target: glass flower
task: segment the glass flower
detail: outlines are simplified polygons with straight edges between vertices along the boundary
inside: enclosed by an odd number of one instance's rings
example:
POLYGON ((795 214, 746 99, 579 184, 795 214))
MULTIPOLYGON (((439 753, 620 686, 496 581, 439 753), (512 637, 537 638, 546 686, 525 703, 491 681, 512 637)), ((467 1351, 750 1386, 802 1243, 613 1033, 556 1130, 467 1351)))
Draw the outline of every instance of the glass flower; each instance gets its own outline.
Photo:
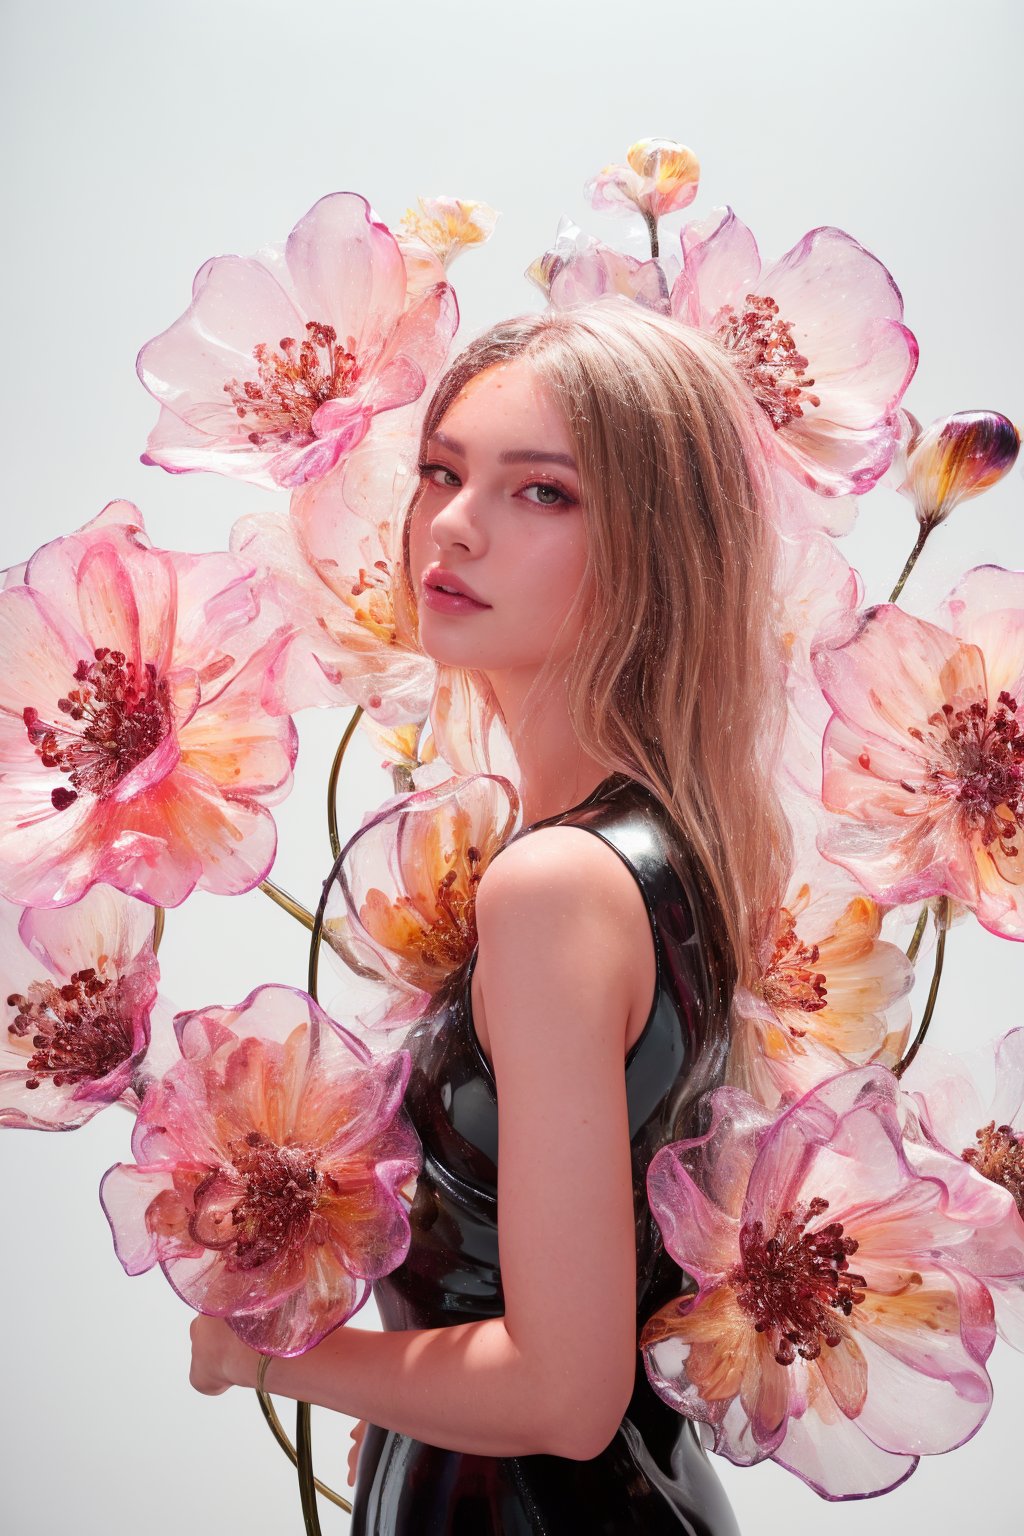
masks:
POLYGON ((213 470, 271 488, 298 486, 326 474, 366 436, 374 416, 417 399, 444 359, 459 321, 453 290, 443 280, 425 288, 411 280, 399 244, 361 195, 340 191, 321 198, 292 230, 284 246, 266 247, 252 257, 224 256, 209 259, 196 273, 190 306, 172 326, 141 348, 137 363, 138 377, 162 407, 142 460, 174 472, 213 470))
POLYGON ((679 268, 678 258, 640 260, 584 235, 570 219, 563 217, 558 228, 555 245, 533 261, 525 275, 540 288, 552 308, 565 309, 611 294, 622 295, 645 307, 664 314, 670 314, 670 290, 679 268))
POLYGON ((412 1059, 403 1051, 375 1061, 357 1039, 330 1019, 307 994, 280 985, 260 986, 235 1008, 212 1007, 178 1015, 174 1022, 181 1058, 146 1092, 131 1139, 135 1163, 115 1163, 101 1179, 100 1200, 111 1227, 118 1258, 130 1276, 159 1264, 175 1291, 198 1312, 223 1317, 246 1344, 265 1353, 288 1356, 305 1352, 362 1306, 373 1282, 400 1264, 407 1255, 411 1232, 400 1188, 420 1170, 420 1142, 402 1105, 412 1059))
POLYGON ((367 819, 342 850, 326 904, 325 941, 355 969, 376 976, 386 990, 372 1011, 361 1013, 358 1020, 366 1029, 389 1030, 416 1020, 448 977, 467 961, 476 943, 475 891, 486 866, 511 835, 520 807, 513 785, 496 775, 453 776, 410 794, 389 799, 367 819))
MULTIPOLYGON (((393 593, 395 555, 391 546, 397 524, 371 527, 340 506, 328 519, 321 505, 317 510, 325 555, 314 554, 305 540, 303 522, 293 514, 250 514, 236 521, 230 539, 232 553, 258 567, 265 588, 288 621, 267 661, 262 697, 265 707, 276 715, 289 714, 302 708, 359 705, 383 726, 401 725, 426 716, 436 677, 436 665, 420 651, 401 643, 397 632, 393 593)), ((338 495, 337 485, 325 480, 314 487, 319 503, 338 495)))
MULTIPOLYGON (((973 1436, 989 1412, 993 1390, 984 1365, 995 1339, 991 1297, 966 1260, 933 1254, 946 1239, 962 1243, 969 1224, 946 1215, 947 1188, 938 1172, 922 1177, 908 1160, 902 1143, 894 1075, 869 1065, 834 1076, 777 1117, 735 1088, 716 1089, 707 1134, 661 1147, 648 1166, 647 1194, 669 1253, 698 1286, 660 1309, 643 1325, 641 1346, 648 1376, 658 1395, 684 1415, 706 1425, 715 1450, 740 1466, 773 1458, 829 1500, 859 1498, 890 1490, 913 1472, 920 1456, 947 1452, 973 1436)), ((999 1191, 975 1201, 975 1221, 985 1226, 999 1191)))
POLYGON ((899 438, 898 408, 917 366, 918 345, 903 321, 903 298, 884 265, 846 232, 826 225, 813 230, 778 260, 764 267, 752 232, 727 207, 686 225, 681 234, 683 270, 672 291, 672 310, 680 320, 714 335, 734 358, 774 431, 773 444, 781 462, 799 479, 822 495, 834 496, 869 490, 891 465, 899 438))
POLYGON ((409 208, 400 223, 397 234, 426 244, 446 269, 462 250, 486 242, 493 233, 499 215, 495 209, 483 202, 446 197, 428 198, 419 197, 419 212, 409 208))
POLYGON ((163 907, 178 905, 197 886, 223 895, 246 891, 261 881, 274 860, 277 830, 264 802, 287 794, 297 747, 291 720, 270 718, 259 705, 263 649, 280 616, 260 609, 252 586, 253 568, 227 554, 187 555, 152 548, 136 507, 115 501, 86 526, 41 548, 27 564, 24 583, 0 591, 0 895, 21 905, 62 906, 76 901, 98 880, 163 907))
POLYGON ((876 1061, 893 1068, 907 1045, 912 1021, 910 997, 915 978, 914 967, 901 947, 881 937, 883 913, 844 872, 821 858, 809 837, 814 824, 809 819, 795 830, 796 860, 784 902, 778 913, 772 952, 764 958, 753 994, 738 990, 728 1080, 771 1109, 801 1096, 822 1081, 850 1067, 876 1061))
POLYGON ((648 220, 655 221, 692 203, 698 190, 700 171, 698 159, 687 146, 672 140, 648 137, 634 143, 627 152, 627 164, 607 164, 599 174, 586 183, 585 194, 595 209, 637 208, 648 220))
POLYGON ((153 949, 153 908, 98 884, 73 905, 57 909, 21 908, 0 902, 0 959, 5 1026, 0 1043, 0 1127, 66 1131, 81 1126, 105 1106, 124 1097, 150 1042, 150 1015, 156 997, 159 968, 153 949))
POLYGON ((998 482, 1011 469, 1019 454, 1020 434, 1014 423, 1001 413, 989 411, 960 411, 934 421, 925 431, 907 412, 912 433, 897 460, 902 476, 895 488, 911 500, 921 526, 929 530, 945 520, 961 501, 978 495, 998 482))
POLYGON ((934 1158, 928 1154, 929 1145, 960 1161, 961 1185, 947 1172, 945 1176, 959 1202, 970 1203, 979 1175, 1005 1192, 998 1223, 988 1232, 972 1232, 971 1261, 993 1296, 997 1329, 1006 1342, 1024 1352, 1024 1027, 1017 1027, 981 1052, 973 1053, 979 1061, 977 1073, 971 1071, 968 1061, 922 1045, 902 1081, 906 1096, 914 1105, 919 1136, 908 1142, 908 1154, 922 1173, 929 1173, 934 1158), (977 1084, 987 1077, 989 1081, 984 1097, 977 1084))
POLYGON ((887 603, 865 610, 850 638, 813 647, 812 660, 819 684, 834 712, 824 732, 822 800, 842 817, 818 842, 823 855, 850 870, 874 899, 887 904, 920 901, 944 893, 973 911, 983 926, 1003 937, 1024 937, 1024 885, 1020 882, 1024 746, 1019 713, 1024 702, 1024 573, 981 565, 968 572, 939 607, 939 624, 929 623, 887 603))

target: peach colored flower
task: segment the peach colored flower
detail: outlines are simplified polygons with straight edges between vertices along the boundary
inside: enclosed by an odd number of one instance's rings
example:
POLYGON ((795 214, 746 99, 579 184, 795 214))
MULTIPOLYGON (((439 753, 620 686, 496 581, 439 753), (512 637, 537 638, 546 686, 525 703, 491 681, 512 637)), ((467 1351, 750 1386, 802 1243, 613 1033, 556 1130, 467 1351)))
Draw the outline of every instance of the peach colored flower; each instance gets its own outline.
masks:
POLYGON ((150 1014, 156 997, 159 969, 153 949, 153 908, 98 884, 75 904, 58 909, 22 908, 0 902, 0 960, 6 1024, 0 1041, 0 1126, 42 1130, 69 1130, 82 1125, 107 1105, 125 1096, 150 1042, 150 1014))
POLYGON ((823 803, 842 817, 818 843, 824 856, 850 870, 874 899, 887 904, 918 902, 944 893, 973 911, 983 926, 1004 937, 1024 937, 1024 860, 1021 855, 1024 815, 1024 736, 1020 733, 1024 700, 1024 573, 980 565, 967 573, 940 606, 937 625, 913 616, 892 604, 875 605, 860 615, 852 636, 813 647, 813 668, 833 714, 823 735, 823 803))
POLYGON ((672 311, 679 319, 716 337, 732 354, 774 431, 773 444, 781 462, 800 480, 824 496, 867 491, 887 471, 896 452, 899 435, 898 408, 917 366, 918 343, 903 321, 903 304, 899 289, 882 263, 844 231, 824 225, 811 231, 780 259, 764 267, 751 231, 726 206, 682 230, 683 270, 672 291, 672 311))
POLYGON ((443 279, 427 286, 422 271, 410 272, 397 241, 361 195, 340 191, 321 198, 293 229, 284 246, 266 247, 250 258, 227 256, 209 259, 196 273, 190 307, 171 327, 141 348, 136 366, 140 379, 162 407, 142 461, 176 472, 213 470, 271 488, 298 486, 327 474, 364 439, 375 416, 418 399, 444 359, 459 321, 453 290, 443 279))
POLYGON ((265 1353, 288 1356, 304 1352, 353 1315, 368 1297, 371 1284, 404 1261, 411 1233, 400 1190, 422 1166, 418 1137, 402 1105, 412 1059, 404 1050, 374 1061, 360 1041, 330 1019, 306 993, 270 984, 256 989, 235 1008, 212 1007, 178 1015, 174 1022, 182 1058, 146 1091, 131 1140, 135 1164, 115 1163, 102 1178, 99 1197, 112 1230, 118 1258, 130 1276, 158 1264, 178 1294, 199 1312, 223 1317, 246 1344, 265 1353))
POLYGON ((277 833, 266 803, 287 794, 297 745, 291 720, 268 718, 259 705, 264 650, 280 616, 260 608, 253 587, 253 567, 226 554, 185 555, 152 548, 135 506, 112 502, 86 527, 46 545, 29 560, 22 583, 0 591, 0 893, 17 904, 61 906, 77 901, 97 880, 161 906, 178 905, 197 886, 225 895, 248 890, 264 877, 274 859, 277 833))
POLYGON ((698 191, 700 169, 698 159, 687 146, 669 139, 647 138, 634 143, 627 152, 627 165, 608 164, 585 185, 585 194, 595 209, 634 208, 653 221, 689 206, 698 191))
POLYGON ((358 1015, 366 1029, 389 1030, 417 1019, 450 975, 467 961, 476 943, 475 890, 486 866, 511 834, 520 808, 515 788, 502 777, 481 774, 446 778, 444 782, 384 801, 342 849, 327 895, 325 940, 355 971, 378 978, 385 992, 374 1008, 358 1015))
POLYGON ((445 269, 463 249, 485 243, 493 233, 499 214, 491 206, 483 202, 446 197, 428 198, 419 197, 419 211, 408 209, 398 228, 399 237, 419 241, 435 254, 445 269))
POLYGON ((861 1067, 837 1075, 776 1116, 733 1088, 715 1090, 707 1134, 660 1148, 648 1166, 647 1195, 671 1256, 698 1286, 663 1307, 646 1322, 640 1339, 647 1374, 658 1395, 684 1415, 708 1426, 715 1450, 742 1466, 773 1458, 829 1500, 860 1498, 890 1490, 913 1472, 921 1455, 944 1453, 971 1438, 989 1413, 993 1389, 984 1366, 995 1340, 991 1297, 969 1263, 971 1227, 987 1227, 1001 1193, 977 1179, 970 1207, 947 1214, 948 1189, 938 1171, 923 1177, 908 1160, 900 1131, 897 1079, 880 1067, 861 1067))

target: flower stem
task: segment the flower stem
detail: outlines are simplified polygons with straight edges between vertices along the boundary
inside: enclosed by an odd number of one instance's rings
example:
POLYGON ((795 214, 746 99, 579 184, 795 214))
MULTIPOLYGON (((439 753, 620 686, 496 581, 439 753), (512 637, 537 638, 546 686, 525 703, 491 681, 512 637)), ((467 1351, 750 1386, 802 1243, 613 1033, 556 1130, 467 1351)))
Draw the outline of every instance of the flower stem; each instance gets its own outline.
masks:
POLYGON ((919 556, 932 529, 931 526, 920 525, 916 542, 909 556, 898 580, 888 600, 891 604, 896 602, 909 575, 919 556))
POLYGON ((918 1031, 910 1048, 893 1069, 895 1077, 900 1078, 912 1062, 925 1036, 933 1014, 941 978, 946 934, 950 913, 950 900, 944 894, 939 900, 935 914, 937 937, 933 974, 924 1012, 918 1031))
POLYGON ((280 907, 294 917, 308 930, 312 931, 314 920, 312 914, 289 894, 269 880, 263 880, 257 887, 268 896, 280 907))
POLYGON ((922 907, 913 935, 906 951, 907 958, 915 964, 927 923, 928 909, 927 901, 922 907))
POLYGON ((656 259, 659 255, 659 247, 658 222, 654 215, 649 213, 645 212, 643 216, 647 225, 651 248, 651 257, 656 259))
POLYGON ((351 737, 363 712, 362 706, 357 706, 344 732, 335 754, 330 771, 327 793, 327 813, 330 842, 333 858, 337 859, 340 852, 340 841, 338 833, 337 810, 337 790, 342 762, 351 737))
POLYGON ((154 921, 152 946, 154 957, 157 953, 163 936, 165 924, 165 912, 163 908, 158 906, 154 911, 154 921))
POLYGON ((297 1405, 296 1426, 296 1443, 298 1476, 306 1536, 322 1536, 316 1504, 315 1481, 312 1468, 311 1425, 311 1409, 308 1403, 300 1401, 297 1405))
MULTIPOLYGON (((298 1460, 295 1448, 284 1430, 269 1394, 257 1390, 257 1395, 261 1409, 274 1437, 293 1465, 297 1467, 298 1460)), ((353 1508, 347 1500, 318 1478, 314 1478, 314 1486, 320 1494, 345 1512, 351 1513, 353 1508)))

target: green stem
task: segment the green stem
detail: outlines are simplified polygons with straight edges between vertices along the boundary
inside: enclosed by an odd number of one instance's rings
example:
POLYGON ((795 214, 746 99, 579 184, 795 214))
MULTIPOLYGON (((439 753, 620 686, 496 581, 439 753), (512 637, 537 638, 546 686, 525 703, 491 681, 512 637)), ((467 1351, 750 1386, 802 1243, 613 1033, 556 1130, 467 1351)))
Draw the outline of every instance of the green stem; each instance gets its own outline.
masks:
POLYGON ((327 795, 327 813, 330 842, 333 858, 337 859, 340 852, 337 815, 337 790, 342 762, 351 737, 363 712, 362 706, 357 706, 344 732, 335 754, 329 775, 327 795))
POLYGON ((312 914, 288 893, 269 880, 263 880, 258 887, 263 892, 280 907, 300 922, 308 931, 312 931, 314 920, 312 914))
POLYGON ((311 1425, 311 1409, 308 1403, 299 1401, 297 1405, 296 1426, 296 1443, 298 1476, 306 1536, 322 1536, 316 1504, 315 1481, 312 1468, 311 1425))
POLYGON ((921 524, 919 528, 918 537, 898 580, 888 600, 891 604, 896 602, 911 571, 924 547, 933 525, 921 524))
POLYGON ((917 956, 923 937, 926 928, 929 908, 926 901, 922 907, 913 935, 906 951, 907 957, 912 963, 916 963, 917 956))
MULTIPOLYGON (((277 1442, 294 1466, 298 1466, 297 1451, 284 1430, 269 1394, 261 1392, 257 1389, 257 1395, 262 1412, 277 1442)), ((321 1495, 345 1512, 352 1513, 352 1506, 347 1500, 318 1478, 314 1478, 314 1486, 321 1495)))
POLYGON ((924 1012, 918 1031, 909 1050, 893 1069, 896 1077, 900 1079, 914 1059, 920 1046, 924 1039, 933 1014, 941 978, 946 934, 950 912, 950 900, 944 894, 939 901, 935 917, 937 937, 933 974, 924 1012))

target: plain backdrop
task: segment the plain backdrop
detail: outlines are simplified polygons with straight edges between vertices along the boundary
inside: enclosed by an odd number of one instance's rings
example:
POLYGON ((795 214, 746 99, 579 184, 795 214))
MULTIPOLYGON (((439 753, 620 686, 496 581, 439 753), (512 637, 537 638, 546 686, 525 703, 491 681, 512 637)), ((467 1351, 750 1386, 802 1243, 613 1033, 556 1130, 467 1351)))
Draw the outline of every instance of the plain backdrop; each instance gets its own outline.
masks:
MULTIPOLYGON (((0 565, 12 564, 122 496, 140 506, 155 544, 197 551, 223 548, 236 516, 287 505, 287 497, 208 475, 172 476, 138 462, 157 409, 134 375, 136 351, 187 307, 193 273, 211 254, 248 253, 286 233, 323 193, 355 189, 393 226, 419 193, 484 199, 503 213, 492 243, 453 266, 466 339, 494 318, 542 305, 523 270, 553 239, 560 213, 612 241, 628 240, 631 224, 587 209, 583 181, 644 135, 680 138, 701 157, 701 190, 687 217, 729 202, 774 259, 816 225, 839 224, 888 265, 901 289, 922 360, 905 402, 924 421, 959 408, 996 408, 1022 422, 1019 201, 1021 9, 1007 0, 831 3, 649 0, 642 7, 535 0, 504 8, 469 0, 354 5, 343 0, 174 0, 174 4, 5 0, 0 8, 0 103, 4 148, 2 429, 5 467, 0 565)), ((293 1471, 271 1440, 251 1391, 204 1398, 188 1386, 190 1314, 157 1271, 129 1280, 117 1262, 96 1191, 103 1170, 129 1155, 130 1115, 113 1108, 71 1135, 12 1132, 0 1136, 3 1242, 0 1288, 4 1364, 0 1525, 13 1536, 299 1532, 301 1519, 293 1471)), ((975 1527, 1019 1528, 1019 1419, 1024 1362, 1000 1342, 990 1361, 996 1402, 982 1431, 959 1451, 925 1460, 907 1484, 870 1504, 829 1505, 773 1463, 745 1471, 715 1462, 748 1536, 851 1536, 869 1522, 875 1536, 920 1528, 939 1536, 975 1527)), ((234 900, 197 895, 167 917, 162 986, 177 1008, 238 1001, 258 982, 305 983, 304 933, 257 892, 234 900)), ((989 1039, 1020 1023, 1021 953, 968 921, 951 935, 933 1040, 950 1048, 989 1039)), ((973 563, 1024 566, 1022 479, 1018 470, 991 494, 962 506, 932 541, 902 600, 921 614, 973 563)), ((280 851, 274 878, 312 905, 329 862, 323 811, 326 770, 347 713, 305 712, 294 792, 279 809, 280 851)), ((907 504, 882 488, 862 499, 856 529, 843 543, 875 602, 887 597, 917 531, 907 504)), ((356 741, 342 787, 343 836, 392 789, 367 741, 356 741)), ((316 1470, 343 1491, 350 1420, 315 1410, 316 1470)), ((323 1505, 324 1532, 347 1529, 348 1516, 323 1505)), ((353 1321, 377 1326, 370 1306, 353 1321)))

